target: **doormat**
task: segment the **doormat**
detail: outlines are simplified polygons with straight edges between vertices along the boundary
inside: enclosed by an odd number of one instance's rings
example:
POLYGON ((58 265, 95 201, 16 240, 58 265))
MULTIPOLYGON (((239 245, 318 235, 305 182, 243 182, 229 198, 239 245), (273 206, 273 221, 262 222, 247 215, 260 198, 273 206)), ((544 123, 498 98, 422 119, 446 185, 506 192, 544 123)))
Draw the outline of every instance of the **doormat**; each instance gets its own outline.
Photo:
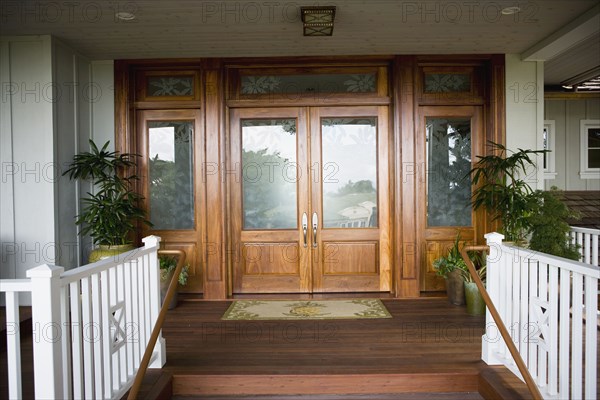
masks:
POLYGON ((356 299, 354 300, 316 300, 306 301, 272 300, 237 300, 233 302, 223 316, 221 320, 315 320, 338 319, 364 319, 393 318, 381 301, 377 299, 356 299))

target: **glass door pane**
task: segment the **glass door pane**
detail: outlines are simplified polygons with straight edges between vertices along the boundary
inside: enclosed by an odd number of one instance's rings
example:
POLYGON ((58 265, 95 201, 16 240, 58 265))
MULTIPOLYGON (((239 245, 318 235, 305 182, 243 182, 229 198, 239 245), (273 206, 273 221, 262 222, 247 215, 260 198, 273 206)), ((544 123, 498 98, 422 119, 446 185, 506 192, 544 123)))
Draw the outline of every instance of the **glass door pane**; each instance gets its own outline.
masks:
POLYGON ((154 225, 153 229, 164 230, 193 229, 195 224, 194 215, 193 151, 194 121, 148 121, 148 134, 149 192, 150 220, 154 225))
POLYGON ((471 118, 458 118, 426 117, 427 187, 427 226, 431 227, 452 226, 472 226, 472 209, 470 204, 471 190, 471 181, 469 174, 471 167, 471 118))
POLYGON ((243 196, 242 200, 243 230, 249 230, 296 229, 298 225, 297 186, 297 169, 296 119, 288 119, 268 120, 264 119, 246 119, 241 121, 242 133, 242 150, 241 171, 243 196))
POLYGON ((321 118, 322 164, 323 228, 366 228, 378 226, 377 206, 378 202, 377 185, 377 118, 373 117, 366 118, 321 118))

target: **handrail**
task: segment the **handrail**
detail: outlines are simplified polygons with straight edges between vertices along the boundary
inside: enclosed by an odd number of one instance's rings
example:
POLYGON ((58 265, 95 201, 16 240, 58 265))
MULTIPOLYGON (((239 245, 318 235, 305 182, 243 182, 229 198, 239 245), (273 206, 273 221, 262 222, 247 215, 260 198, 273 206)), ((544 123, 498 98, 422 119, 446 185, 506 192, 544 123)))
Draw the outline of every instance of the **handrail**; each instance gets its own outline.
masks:
POLYGON ((534 400, 544 400, 533 378, 529 372, 518 350, 514 344, 510 335, 478 274, 473 263, 468 255, 467 251, 487 251, 491 248, 486 245, 481 245, 477 246, 465 246, 460 251, 461 255, 464 260, 471 275, 479 290, 490 313, 495 321, 504 341, 510 352, 534 400))
POLYGON ((159 255, 173 255, 178 256, 178 262, 171 280, 158 316, 145 351, 139 368, 137 372, 132 386, 129 392, 127 400, 135 400, 138 394, 152 355, 153 350, 163 325, 168 307, 175 292, 178 282, 178 278, 185 262, 186 254, 183 250, 158 250, 159 255))

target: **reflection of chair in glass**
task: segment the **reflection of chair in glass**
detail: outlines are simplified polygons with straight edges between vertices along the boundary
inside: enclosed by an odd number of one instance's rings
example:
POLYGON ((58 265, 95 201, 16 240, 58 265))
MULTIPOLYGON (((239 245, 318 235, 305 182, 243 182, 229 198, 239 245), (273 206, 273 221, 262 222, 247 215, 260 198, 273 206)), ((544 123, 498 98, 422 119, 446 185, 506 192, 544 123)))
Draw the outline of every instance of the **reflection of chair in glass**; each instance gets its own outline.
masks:
POLYGON ((339 222, 339 227, 344 228, 360 228, 377 226, 377 211, 376 204, 370 201, 365 201, 355 206, 347 207, 337 213, 347 218, 339 222))

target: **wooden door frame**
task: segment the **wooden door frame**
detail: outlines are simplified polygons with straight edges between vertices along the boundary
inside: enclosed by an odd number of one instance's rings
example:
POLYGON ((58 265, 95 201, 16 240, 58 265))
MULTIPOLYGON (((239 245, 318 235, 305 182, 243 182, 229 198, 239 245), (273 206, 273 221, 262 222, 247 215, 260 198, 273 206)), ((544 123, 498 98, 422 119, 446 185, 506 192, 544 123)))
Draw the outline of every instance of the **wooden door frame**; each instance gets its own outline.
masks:
MULTIPOLYGON (((427 190, 428 168, 425 141, 426 117, 471 118, 471 155, 472 165, 476 160, 476 156, 485 152, 483 116, 483 107, 478 105, 474 106, 432 106, 428 105, 419 107, 417 111, 416 127, 417 159, 418 165, 422 166, 417 183, 417 196, 424 200, 417 203, 417 229, 419 233, 417 247, 423 261, 421 266, 419 286, 421 291, 427 291, 425 282, 427 270, 431 266, 430 262, 442 254, 455 238, 458 232, 461 232, 461 240, 474 244, 477 238, 485 233, 479 231, 481 225, 480 220, 485 218, 484 210, 471 211, 472 227, 460 227, 448 226, 431 228, 427 227, 427 190), (434 245, 443 244, 441 248, 431 249, 430 244, 434 245), (429 257, 430 253, 434 253, 433 258, 429 257)), ((442 286, 436 290, 443 290, 442 286)))

